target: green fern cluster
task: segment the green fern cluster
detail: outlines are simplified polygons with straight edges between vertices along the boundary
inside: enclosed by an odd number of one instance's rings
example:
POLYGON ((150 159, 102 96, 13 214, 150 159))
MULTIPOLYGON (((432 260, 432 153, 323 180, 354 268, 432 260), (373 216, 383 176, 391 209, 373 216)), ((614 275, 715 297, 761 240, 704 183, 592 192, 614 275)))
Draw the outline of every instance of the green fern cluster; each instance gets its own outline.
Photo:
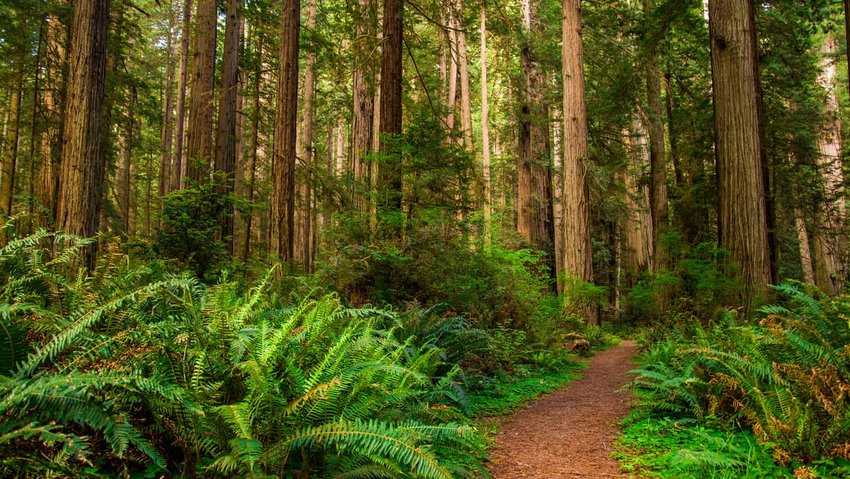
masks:
POLYGON ((740 325, 728 317, 709 329, 693 328, 695 334, 670 338, 648 350, 641 359, 642 366, 632 387, 637 391, 641 407, 667 416, 703 419, 708 415, 723 417, 749 428, 762 440, 773 444, 781 462, 800 461, 806 463, 825 457, 850 458, 850 322, 850 297, 826 298, 812 289, 799 283, 789 282, 775 288, 786 298, 784 304, 762 307, 762 318, 757 325, 740 325))
POLYGON ((392 314, 379 310, 343 308, 335 296, 304 300, 296 306, 281 304, 270 291, 274 270, 249 291, 230 282, 208 287, 189 277, 171 275, 158 263, 132 267, 123 255, 107 253, 92 275, 82 275, 76 268, 76 254, 88 241, 60 234, 41 231, 0 247, 0 476, 33 477, 55 475, 101 477, 160 471, 178 477, 368 477, 438 478, 467 477, 480 470, 481 440, 457 409, 463 398, 453 378, 459 372, 431 342, 416 342, 383 325, 398 323, 392 314))

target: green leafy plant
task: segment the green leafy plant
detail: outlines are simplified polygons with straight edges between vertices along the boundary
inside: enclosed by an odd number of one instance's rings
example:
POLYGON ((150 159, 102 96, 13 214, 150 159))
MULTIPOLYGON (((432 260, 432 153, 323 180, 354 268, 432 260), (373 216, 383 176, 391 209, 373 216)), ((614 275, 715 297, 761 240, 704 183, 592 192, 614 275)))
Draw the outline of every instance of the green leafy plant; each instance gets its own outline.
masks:
POLYGON ((691 334, 679 334, 650 348, 643 356, 637 378, 632 385, 643 410, 674 418, 693 418, 701 421, 710 416, 724 418, 752 431, 756 438, 772 446, 780 463, 811 464, 822 458, 850 459, 850 399, 846 396, 850 388, 850 323, 850 302, 847 297, 826 298, 809 286, 791 282, 775 287, 785 300, 782 304, 766 306, 761 309, 762 318, 758 324, 738 324, 730 315, 706 329, 696 324, 689 327, 691 334))
POLYGON ((465 477, 481 471, 482 439, 461 412, 463 397, 456 378, 460 371, 430 339, 420 343, 395 331, 400 321, 391 311, 344 308, 335 296, 306 299, 295 305, 280 303, 271 291, 275 270, 249 290, 233 282, 207 286, 190 277, 170 275, 155 262, 146 267, 131 266, 125 258, 106 255, 91 276, 75 269, 75 252, 87 242, 61 234, 40 232, 0 247, 0 310, 4 371, 0 377, 0 475, 27 477, 43 475, 104 476, 123 471, 135 474, 202 475, 206 477, 276 477, 282 474, 316 477, 387 477, 440 478, 465 477))

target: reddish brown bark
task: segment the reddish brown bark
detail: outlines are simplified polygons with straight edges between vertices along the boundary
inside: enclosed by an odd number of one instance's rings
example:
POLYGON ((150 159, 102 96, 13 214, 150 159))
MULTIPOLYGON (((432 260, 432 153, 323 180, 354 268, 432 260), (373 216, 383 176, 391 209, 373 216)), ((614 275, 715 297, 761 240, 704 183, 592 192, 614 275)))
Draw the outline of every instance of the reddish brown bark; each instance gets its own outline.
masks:
POLYGON ((391 149, 392 141, 402 132, 402 68, 403 28, 402 18, 403 0, 384 0, 383 25, 383 43, 380 96, 380 109, 379 130, 381 137, 381 153, 385 156, 379 168, 381 199, 378 207, 388 211, 400 211, 402 204, 402 176, 400 155, 391 149))
POLYGON ((216 24, 217 10, 215 0, 198 0, 197 7, 196 22, 193 39, 193 50, 191 84, 191 91, 185 172, 186 177, 201 183, 207 181, 213 150, 213 106, 216 45, 216 24))
POLYGON ((717 176, 719 212, 718 216, 720 245, 731 252, 732 259, 738 264, 745 287, 745 297, 764 294, 771 279, 771 250, 768 232, 768 208, 760 120, 760 89, 759 84, 753 3, 736 0, 710 0, 709 13, 716 138, 717 176))
MULTIPOLYGON (((101 134, 106 64, 106 50, 109 15, 109 0, 78 0, 74 5, 74 11, 71 46, 68 61, 68 82, 61 170, 57 211, 57 225, 59 229, 85 237, 94 236, 98 231, 105 170, 101 134)), ((84 262, 88 268, 93 268, 97 248, 93 244, 86 252, 84 262)))
POLYGON ((297 117, 299 32, 300 28, 300 0, 282 0, 281 12, 278 83, 275 114, 274 146, 272 164, 271 232, 270 251, 284 261, 294 260, 295 180, 297 117))

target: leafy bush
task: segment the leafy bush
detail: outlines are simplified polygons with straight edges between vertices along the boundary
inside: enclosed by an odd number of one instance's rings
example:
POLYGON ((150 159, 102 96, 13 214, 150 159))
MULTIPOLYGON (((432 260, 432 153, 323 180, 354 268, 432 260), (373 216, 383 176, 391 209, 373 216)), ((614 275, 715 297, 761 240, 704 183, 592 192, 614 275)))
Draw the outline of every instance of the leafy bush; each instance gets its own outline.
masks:
POLYGON ((232 204, 230 196, 221 194, 219 180, 196 185, 173 192, 163 197, 162 224, 157 234, 155 248, 163 257, 177 260, 191 269, 198 278, 209 281, 215 280, 221 269, 230 260, 226 245, 221 236, 221 227, 232 204))
POLYGON ((680 324, 683 319, 698 318, 709 319, 714 318, 723 311, 723 307, 737 302, 742 288, 736 271, 727 264, 728 252, 710 243, 702 243, 692 250, 668 246, 676 255, 673 261, 674 267, 670 270, 661 270, 645 274, 629 292, 626 298, 626 307, 630 318, 634 321, 649 323, 665 321, 671 324, 680 324))
POLYGON ((642 477, 651 477, 679 479, 793 478, 791 472, 774 461, 769 448, 759 443, 751 433, 739 431, 726 431, 720 426, 701 425, 686 421, 674 421, 668 418, 657 420, 634 417, 627 421, 616 455, 627 472, 639 472, 642 477))
POLYGON ((430 306, 441 304, 451 311, 465 314, 468 319, 481 327, 495 328, 504 327, 535 333, 540 309, 552 291, 552 282, 543 271, 543 256, 528 250, 510 250, 495 246, 472 248, 459 236, 445 234, 446 223, 435 220, 408 223, 407 241, 403 244, 392 241, 379 241, 359 246, 348 246, 351 242, 343 232, 337 232, 335 254, 320 267, 319 280, 321 284, 328 284, 352 304, 402 304, 406 302, 430 306))
POLYGON ((762 320, 757 325, 739 325, 730 316, 707 329, 697 325, 690 325, 691 334, 681 334, 651 348, 641 359, 642 366, 633 385, 643 408, 671 417, 704 419, 712 415, 731 420, 751 430, 761 440, 772 445, 781 463, 811 463, 821 458, 850 458, 850 323, 850 297, 826 298, 809 287, 790 282, 775 288, 787 298, 784 304, 762 307, 762 320))
POLYGON ((273 272, 248 292, 229 282, 208 287, 190 277, 169 275, 155 263, 143 268, 129 266, 127 261, 103 261, 92 277, 76 274, 74 253, 87 242, 60 234, 39 233, 10 242, 0 253, 0 312, 3 370, 0 382, 0 476, 27 477, 53 474, 79 476, 125 473, 238 477, 302 476, 307 477, 390 477, 431 478, 466 477, 480 471, 481 440, 457 409, 463 399, 454 380, 458 371, 434 345, 419 346, 380 325, 396 322, 392 314, 381 310, 343 308, 334 296, 305 300, 295 306, 277 303, 267 290, 273 272))

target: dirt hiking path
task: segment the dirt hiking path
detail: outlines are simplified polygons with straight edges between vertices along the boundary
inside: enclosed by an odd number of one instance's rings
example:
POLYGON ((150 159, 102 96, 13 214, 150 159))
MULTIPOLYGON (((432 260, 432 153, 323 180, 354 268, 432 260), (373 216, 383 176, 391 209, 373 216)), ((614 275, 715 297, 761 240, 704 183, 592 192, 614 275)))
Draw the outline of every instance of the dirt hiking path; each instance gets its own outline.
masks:
POLYGON ((593 357, 582 378, 562 389, 543 396, 524 410, 509 417, 501 423, 489 467, 494 479, 560 479, 628 477, 610 457, 615 442, 616 420, 628 414, 629 393, 617 391, 630 380, 626 371, 635 368, 630 361, 638 346, 632 342, 625 342, 620 346, 600 353, 593 357))

